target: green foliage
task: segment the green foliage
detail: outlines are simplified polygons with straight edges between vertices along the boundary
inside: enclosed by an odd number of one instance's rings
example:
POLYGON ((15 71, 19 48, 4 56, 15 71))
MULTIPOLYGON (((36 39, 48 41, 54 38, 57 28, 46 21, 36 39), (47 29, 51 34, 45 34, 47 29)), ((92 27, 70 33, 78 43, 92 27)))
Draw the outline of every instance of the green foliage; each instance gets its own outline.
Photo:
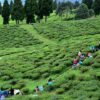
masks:
POLYGON ((2 13, 2 6, 0 1, 0 16, 2 13))
POLYGON ((99 15, 100 13, 100 5, 99 7, 100 3, 100 0, 95 0, 93 6, 94 10, 96 15, 99 15))
POLYGON ((53 69, 52 67, 51 73, 55 74, 59 74, 62 70, 62 68, 60 67, 54 67, 53 69))
POLYGON ((1 36, 0 43, 0 48, 2 48, 9 47, 7 48, 12 47, 16 47, 27 46, 35 44, 42 43, 36 39, 34 39, 34 36, 33 38, 31 34, 27 34, 27 31, 25 31, 16 26, 12 27, 13 26, 8 26, 7 28, 6 26, 0 29, 0 38, 1 36))
POLYGON ((36 4, 36 0, 26 0, 25 3, 25 10, 26 18, 26 22, 27 24, 32 23, 36 22, 35 21, 35 15, 37 7, 36 4))
POLYGON ((57 95, 53 95, 50 100, 61 100, 63 98, 61 96, 57 95))
POLYGON ((100 68, 100 63, 95 63, 91 66, 94 68, 100 68))
POLYGON ((62 88, 58 88, 56 91, 57 94, 62 94, 66 91, 62 88))
POLYGON ((4 76, 3 75, 2 80, 6 81, 10 80, 10 77, 8 76, 4 76))
POLYGON ((20 0, 14 0, 13 8, 12 12, 12 16, 13 20, 15 20, 17 25, 18 23, 19 25, 19 21, 22 21, 24 18, 24 8, 22 4, 22 1, 20 0))
POLYGON ((45 91, 46 91, 50 92, 54 90, 54 86, 52 85, 47 85, 44 87, 45 91))
POLYGON ((83 3, 87 5, 89 9, 91 9, 93 4, 93 0, 82 0, 82 4, 83 3))
POLYGON ((86 64, 76 68, 77 69, 71 69, 72 65, 71 61, 76 57, 77 52, 81 49, 84 54, 87 54, 88 48, 88 46, 92 45, 96 45, 99 40, 100 40, 99 36, 100 26, 100 19, 99 17, 77 21, 61 21, 57 21, 58 19, 54 21, 54 18, 57 16, 52 15, 48 18, 48 22, 44 24, 43 22, 34 24, 34 28, 32 25, 22 25, 20 26, 25 28, 25 30, 17 26, 4 26, 0 27, 0 87, 4 86, 4 90, 12 87, 18 89, 20 89, 26 95, 20 96, 9 97, 6 99, 11 100, 53 100, 51 99, 56 100, 85 100, 83 99, 90 100, 98 100, 100 91, 99 89, 100 85, 99 79, 100 80, 99 68, 94 68, 93 66, 96 62, 97 63, 99 64, 100 60, 99 51, 93 53, 93 58, 89 61, 94 61, 93 65, 90 65, 90 64, 87 57, 85 61, 83 62, 86 63, 86 64), (33 94, 33 90, 36 86, 40 86, 43 85, 44 87, 44 91, 38 93, 38 97, 35 97, 35 94, 33 94), (54 81, 54 84, 50 86, 46 85, 47 81, 51 76, 54 81), (9 76, 11 78, 8 80, 9 76), (53 95, 56 94, 58 95, 53 95))
POLYGON ((69 75, 65 76, 65 79, 70 80, 74 80, 75 78, 75 74, 67 74, 69 75))
POLYGON ((82 4, 81 4, 77 10, 76 13, 76 19, 84 19, 89 17, 89 10, 87 6, 88 5, 82 4))
POLYGON ((89 58, 85 59, 85 61, 83 63, 83 65, 88 66, 92 65, 94 63, 93 58, 89 58))
POLYGON ((51 12, 52 14, 53 10, 53 0, 47 0, 49 1, 45 0, 42 0, 42 7, 41 12, 44 17, 45 15, 45 21, 47 21, 47 16, 49 16, 51 12))
POLYGON ((9 24, 9 20, 10 12, 10 8, 7 0, 5 0, 2 8, 2 14, 3 20, 3 24, 9 24))
POLYGON ((49 76, 50 74, 49 73, 45 73, 41 76, 44 78, 50 77, 49 76))
POLYGON ((59 86, 67 91, 71 89, 71 85, 67 83, 68 84, 64 83, 66 84, 61 84, 63 85, 59 86))
POLYGON ((27 88, 23 88, 22 91, 23 94, 26 95, 24 94, 29 94, 29 89, 27 88))
POLYGON ((71 66, 72 64, 72 60, 67 60, 66 64, 67 66, 71 66))
POLYGON ((10 14, 12 14, 13 6, 13 1, 11 0, 10 3, 10 14))
POLYGON ((74 4, 74 8, 78 8, 80 4, 79 1, 76 0, 74 4))
POLYGON ((90 17, 94 16, 95 14, 94 10, 92 9, 90 9, 89 12, 90 17))
POLYGON ((89 68, 87 67, 82 66, 81 71, 81 73, 85 73, 89 71, 89 68))

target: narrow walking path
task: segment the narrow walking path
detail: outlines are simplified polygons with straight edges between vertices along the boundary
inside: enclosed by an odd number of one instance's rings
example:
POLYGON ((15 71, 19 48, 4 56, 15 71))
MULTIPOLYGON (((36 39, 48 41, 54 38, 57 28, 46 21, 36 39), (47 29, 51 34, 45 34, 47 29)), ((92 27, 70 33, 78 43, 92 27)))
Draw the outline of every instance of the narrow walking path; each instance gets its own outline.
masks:
POLYGON ((31 35, 35 37, 34 38, 38 39, 43 42, 45 43, 43 44, 49 44, 56 45, 58 44, 54 41, 52 41, 44 37, 37 33, 37 32, 32 25, 25 25, 27 24, 19 26, 24 29, 25 30, 26 30, 31 34, 33 34, 31 35))

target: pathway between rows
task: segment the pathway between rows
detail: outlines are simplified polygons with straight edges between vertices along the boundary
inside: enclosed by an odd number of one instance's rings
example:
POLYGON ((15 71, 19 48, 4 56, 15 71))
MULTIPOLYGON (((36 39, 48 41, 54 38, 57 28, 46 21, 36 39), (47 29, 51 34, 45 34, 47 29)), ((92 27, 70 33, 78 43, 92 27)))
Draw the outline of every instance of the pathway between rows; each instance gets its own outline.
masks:
POLYGON ((58 45, 57 44, 55 41, 52 41, 44 37, 39 34, 38 33, 34 28, 32 25, 21 25, 20 27, 24 29, 25 30, 26 30, 31 34, 33 34, 31 35, 35 37, 34 38, 38 39, 46 44, 58 45))

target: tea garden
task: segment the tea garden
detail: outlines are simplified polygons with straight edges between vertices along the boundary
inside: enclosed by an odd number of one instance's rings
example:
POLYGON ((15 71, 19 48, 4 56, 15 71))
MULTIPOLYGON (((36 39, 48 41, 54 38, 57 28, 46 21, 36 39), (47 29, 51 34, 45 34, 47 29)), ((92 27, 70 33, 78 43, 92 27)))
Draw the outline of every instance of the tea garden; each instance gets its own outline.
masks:
POLYGON ((95 17, 97 18, 92 18, 83 20, 73 21, 75 20, 69 21, 49 21, 46 23, 38 23, 31 25, 21 24, 23 25, 14 25, 0 26, 0 86, 4 89, 8 89, 12 87, 15 88, 19 89, 25 94, 22 96, 16 96, 7 98, 7 100, 85 100, 99 100, 100 98, 100 51, 93 53, 93 62, 92 66, 89 62, 88 58, 85 59, 82 66, 77 67, 76 69, 72 69, 72 61, 77 54, 79 50, 83 50, 81 51, 86 55, 89 50, 89 46, 93 45, 97 45, 99 40, 100 40, 100 17, 95 17), (44 87, 44 91, 38 93, 39 97, 34 97, 33 94, 33 89, 38 85, 43 85, 44 87), (54 83, 51 87, 46 85, 47 81, 50 77, 54 79, 54 83))

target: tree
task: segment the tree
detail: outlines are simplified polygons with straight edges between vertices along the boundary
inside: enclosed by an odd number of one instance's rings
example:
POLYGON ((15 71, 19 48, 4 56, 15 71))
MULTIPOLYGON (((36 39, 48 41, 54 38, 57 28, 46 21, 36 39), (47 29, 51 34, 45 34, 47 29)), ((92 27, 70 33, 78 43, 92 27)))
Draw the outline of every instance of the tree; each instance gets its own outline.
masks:
POLYGON ((42 5, 43 1, 42 0, 38 0, 36 5, 37 7, 36 12, 38 22, 39 21, 40 23, 40 21, 43 17, 42 9, 43 3, 42 5))
POLYGON ((13 4, 14 4, 12 0, 11 0, 10 5, 10 9, 11 19, 14 20, 13 11, 13 4))
POLYGON ((74 7, 75 9, 79 7, 80 5, 79 1, 76 0, 74 4, 74 7))
POLYGON ((93 9, 94 9, 96 15, 99 15, 100 13, 100 0, 95 0, 93 5, 93 9))
POLYGON ((2 6, 0 1, 0 16, 2 13, 2 6))
POLYGON ((93 4, 93 0, 84 0, 81 2, 87 5, 89 9, 91 9, 93 4))
POLYGON ((45 15, 45 22, 47 21, 47 17, 51 14, 49 13, 52 13, 53 9, 53 0, 42 0, 42 13, 44 17, 45 15))
POLYGON ((3 6, 2 11, 3 23, 4 24, 9 24, 9 20, 10 12, 10 8, 7 0, 5 0, 3 6))
POLYGON ((57 0, 54 0, 53 3, 53 10, 56 10, 57 8, 57 0))
POLYGON ((89 10, 87 6, 88 5, 82 4, 81 4, 77 10, 76 13, 76 18, 79 19, 84 19, 89 17, 89 10))
POLYGON ((68 1, 66 2, 58 3, 58 7, 56 12, 60 17, 61 15, 61 19, 63 14, 65 15, 66 13, 66 19, 69 13, 71 13, 72 9, 73 9, 73 5, 72 2, 68 1))
POLYGON ((36 8, 37 10, 36 5, 36 0, 26 0, 25 3, 25 10, 26 18, 26 22, 27 24, 32 23, 36 22, 35 21, 35 18, 36 8))
POLYGON ((13 20, 15 20, 17 25, 18 23, 19 25, 19 21, 22 21, 24 18, 24 8, 22 4, 21 0, 14 0, 13 8, 12 12, 13 20))
POLYGON ((10 14, 12 14, 13 6, 13 1, 11 0, 10 5, 10 14))

